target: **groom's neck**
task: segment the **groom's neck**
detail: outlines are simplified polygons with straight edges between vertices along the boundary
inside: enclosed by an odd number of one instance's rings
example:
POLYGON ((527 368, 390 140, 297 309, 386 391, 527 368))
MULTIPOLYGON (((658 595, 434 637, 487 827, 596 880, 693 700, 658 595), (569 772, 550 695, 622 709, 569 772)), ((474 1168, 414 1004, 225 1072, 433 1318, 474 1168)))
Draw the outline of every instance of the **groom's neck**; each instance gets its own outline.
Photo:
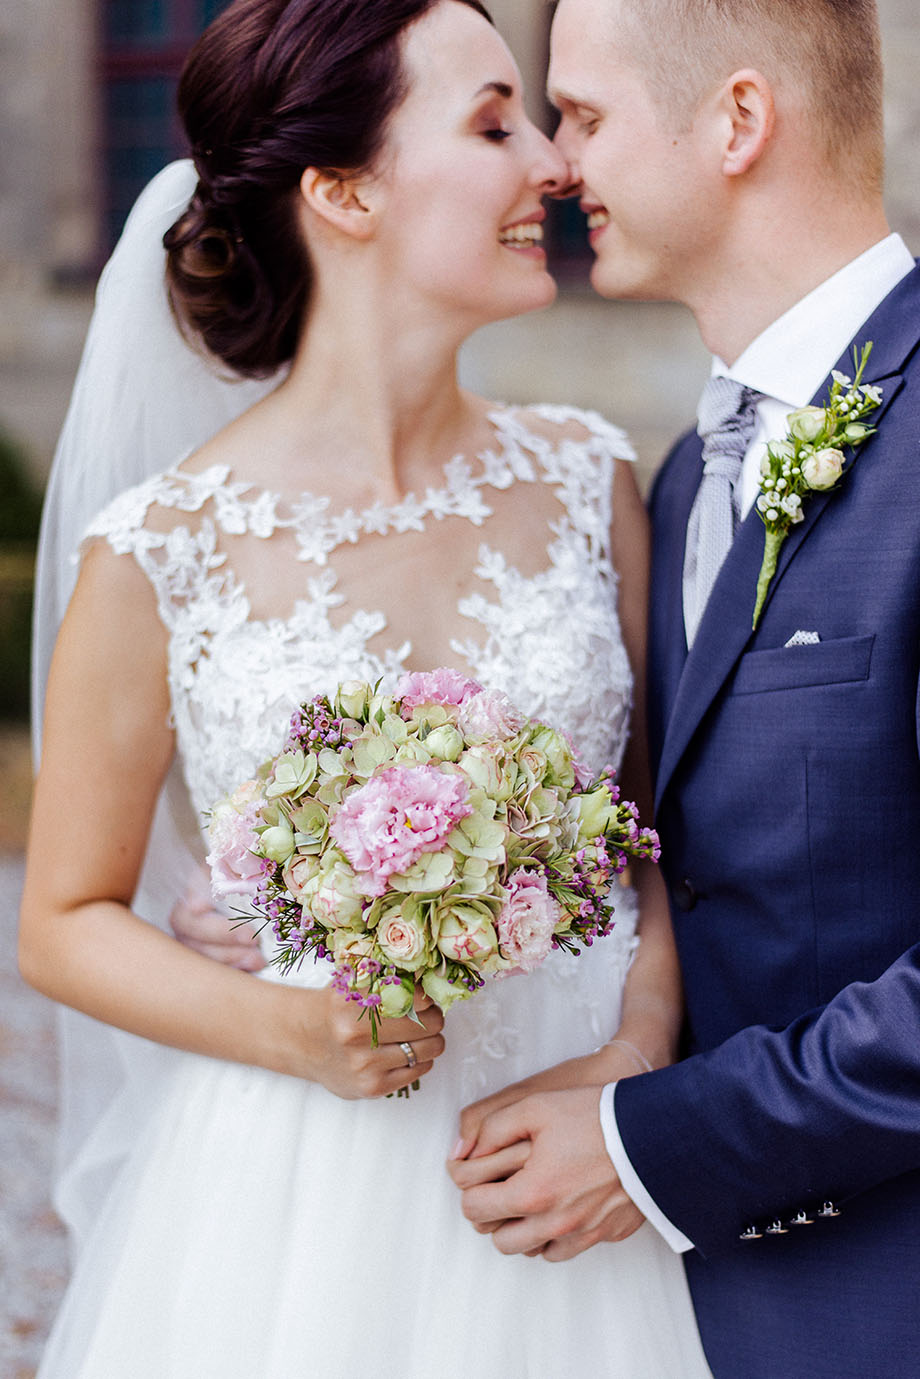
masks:
POLYGON ((731 365, 753 340, 810 292, 891 233, 880 200, 873 200, 870 205, 853 206, 844 196, 836 200, 822 200, 821 210, 800 211, 782 202, 772 207, 755 209, 752 232, 727 236, 721 253, 715 257, 706 284, 691 285, 686 297, 706 347, 731 365))

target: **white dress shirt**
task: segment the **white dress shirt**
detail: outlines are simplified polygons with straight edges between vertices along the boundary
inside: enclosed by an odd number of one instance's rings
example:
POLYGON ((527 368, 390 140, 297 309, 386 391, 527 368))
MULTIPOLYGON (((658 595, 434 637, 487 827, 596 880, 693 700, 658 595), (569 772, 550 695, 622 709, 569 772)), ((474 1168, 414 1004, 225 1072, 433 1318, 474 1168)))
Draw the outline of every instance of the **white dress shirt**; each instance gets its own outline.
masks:
MULTIPOLYGON (((767 444, 786 436, 788 412, 809 404, 865 321, 903 277, 915 267, 914 260, 900 236, 892 233, 830 277, 764 330, 730 367, 714 356, 711 374, 728 377, 764 395, 757 409, 758 425, 742 464, 740 506, 744 517, 756 499, 760 481, 760 462, 767 444)), ((668 1220, 652 1199, 629 1160, 615 1122, 615 1082, 602 1089, 600 1116, 606 1146, 623 1186, 636 1205, 676 1252, 692 1249, 694 1244, 668 1220)))

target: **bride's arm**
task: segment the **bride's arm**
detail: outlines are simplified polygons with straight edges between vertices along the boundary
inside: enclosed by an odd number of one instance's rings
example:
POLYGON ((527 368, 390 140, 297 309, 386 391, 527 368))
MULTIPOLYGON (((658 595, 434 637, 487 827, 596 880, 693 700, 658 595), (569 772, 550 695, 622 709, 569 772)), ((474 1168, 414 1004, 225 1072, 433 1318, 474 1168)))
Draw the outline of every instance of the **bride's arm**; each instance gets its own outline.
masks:
POLYGON ((21 917, 20 963, 24 978, 46 994, 106 1022, 164 1044, 315 1080, 344 1097, 375 1096, 398 1089, 426 1070, 443 1047, 437 1008, 424 1011, 425 1033, 408 1020, 384 1022, 380 1049, 372 1049, 367 1024, 331 990, 307 991, 257 980, 195 953, 137 918, 130 909, 156 799, 174 751, 166 677, 166 635, 157 614, 152 588, 138 566, 100 543, 89 552, 56 649, 48 686, 42 762, 36 785, 21 917), (410 1071, 398 1043, 411 1040, 420 1063, 410 1071))
MULTIPOLYGON (((602 1085, 674 1062, 682 1015, 681 980, 671 926, 666 889, 658 868, 650 862, 632 864, 631 871, 639 902, 639 946, 624 986, 620 1023, 613 1041, 591 1054, 569 1060, 512 1085, 465 1109, 461 1116, 460 1141, 467 1150, 474 1144, 485 1116, 534 1092, 602 1085)), ((618 573, 618 609, 623 639, 634 675, 634 703, 629 741, 619 779, 624 796, 637 802, 643 824, 652 822, 653 795, 646 743, 645 680, 649 556, 650 548, 648 519, 629 464, 618 462, 615 475, 611 551, 614 568, 618 573)))

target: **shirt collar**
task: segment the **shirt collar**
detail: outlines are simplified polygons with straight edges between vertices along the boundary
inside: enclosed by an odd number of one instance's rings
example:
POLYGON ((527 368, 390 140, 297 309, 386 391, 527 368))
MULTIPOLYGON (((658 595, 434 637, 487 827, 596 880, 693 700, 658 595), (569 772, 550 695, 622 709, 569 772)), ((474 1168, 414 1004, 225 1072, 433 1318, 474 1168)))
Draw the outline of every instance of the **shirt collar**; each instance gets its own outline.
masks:
POLYGON ((731 368, 715 355, 711 374, 728 377, 794 409, 808 404, 867 318, 903 277, 915 266, 913 257, 899 234, 891 234, 860 255, 809 293, 756 337, 731 368))

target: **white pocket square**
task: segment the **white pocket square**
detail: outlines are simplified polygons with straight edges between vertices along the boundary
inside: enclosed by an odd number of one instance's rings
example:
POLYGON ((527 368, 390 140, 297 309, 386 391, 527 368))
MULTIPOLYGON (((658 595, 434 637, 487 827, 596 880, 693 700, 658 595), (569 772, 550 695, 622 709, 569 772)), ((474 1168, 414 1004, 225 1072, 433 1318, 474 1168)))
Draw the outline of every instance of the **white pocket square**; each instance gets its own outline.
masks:
POLYGON ((790 647, 804 645, 817 644, 821 640, 819 634, 815 631, 798 630, 784 643, 785 647, 790 647))

